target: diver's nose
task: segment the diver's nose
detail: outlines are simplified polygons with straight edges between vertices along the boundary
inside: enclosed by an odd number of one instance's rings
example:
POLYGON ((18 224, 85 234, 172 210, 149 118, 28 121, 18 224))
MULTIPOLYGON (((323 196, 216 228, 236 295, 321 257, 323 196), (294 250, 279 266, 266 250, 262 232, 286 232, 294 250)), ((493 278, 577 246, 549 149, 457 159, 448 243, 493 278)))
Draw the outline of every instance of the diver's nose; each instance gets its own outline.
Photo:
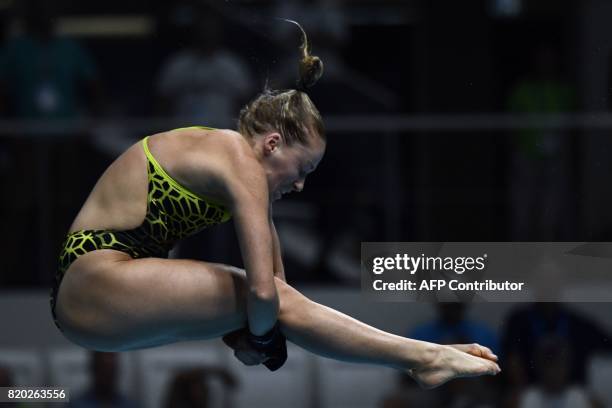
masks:
POLYGON ((302 180, 296 181, 293 185, 294 191, 299 192, 300 192, 303 190, 305 181, 303 178, 302 180))

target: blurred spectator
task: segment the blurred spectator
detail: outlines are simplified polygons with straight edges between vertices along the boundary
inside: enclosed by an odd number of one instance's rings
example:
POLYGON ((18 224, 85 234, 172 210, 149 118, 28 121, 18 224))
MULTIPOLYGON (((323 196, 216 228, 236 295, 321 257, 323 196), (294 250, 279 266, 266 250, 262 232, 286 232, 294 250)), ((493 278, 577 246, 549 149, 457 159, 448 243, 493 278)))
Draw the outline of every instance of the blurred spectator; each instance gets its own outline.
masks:
POLYGON ((75 398, 70 401, 69 406, 76 408, 94 408, 98 407, 127 408, 134 408, 139 406, 127 397, 122 395, 117 385, 119 377, 118 366, 119 362, 117 353, 103 352, 92 352, 90 355, 90 375, 91 381, 89 389, 82 395, 75 398))
POLYGON ((234 388, 236 385, 236 379, 226 370, 219 368, 210 367, 208 368, 198 368, 182 371, 176 374, 172 380, 165 398, 164 408, 206 408, 210 406, 211 396, 209 381, 213 378, 217 378, 221 380, 225 388, 234 388))
POLYGON ((0 387, 11 387, 13 384, 12 376, 10 371, 7 367, 0 366, 0 387))
MULTIPOLYGON (((513 137, 512 158, 510 180, 511 234, 512 240, 538 240, 547 241, 566 238, 572 221, 564 217, 569 201, 570 160, 569 137, 568 132, 560 129, 546 129, 530 128, 518 131, 513 137)), ((528 114, 546 114, 570 112, 576 109, 577 105, 575 91, 571 84, 563 79, 559 70, 560 58, 556 49, 549 44, 542 44, 535 49, 530 73, 519 80, 511 91, 506 105, 510 112, 528 114)))
MULTIPOLYGON (((0 366, 0 387, 13 387, 14 385, 11 372, 7 367, 0 366)), ((14 408, 25 407, 28 405, 25 403, 2 403, 1 406, 4 407, 12 407, 14 408)))
POLYGON ((253 80, 247 64, 236 54, 224 46, 224 20, 211 10, 207 10, 198 18, 193 19, 190 42, 187 48, 169 57, 162 67, 157 86, 160 109, 164 114, 171 114, 187 121, 186 123, 230 127, 238 115, 240 107, 247 102, 252 92, 253 80))
POLYGON ((503 373, 507 379, 508 385, 516 390, 528 384, 533 384, 536 379, 536 368, 533 363, 538 358, 534 345, 541 343, 542 339, 553 336, 562 340, 567 344, 570 370, 568 379, 569 383, 585 383, 586 367, 590 357, 598 351, 612 351, 612 338, 600 326, 586 318, 575 313, 562 304, 550 302, 532 304, 512 312, 508 318, 502 338, 502 352, 504 360, 501 365, 504 369, 503 373))
POLYGON ((11 371, 6 367, 0 366, 0 387, 12 387, 13 385, 13 378, 11 374, 11 371))
POLYGON ((0 101, 0 112, 5 115, 27 118, 73 118, 92 110, 101 109, 101 87, 94 62, 86 49, 74 40, 57 36, 54 32, 52 3, 41 0, 29 0, 23 18, 23 33, 8 40, 0 52, 0 94, 4 99, 0 101))
POLYGON ((535 359, 536 384, 525 391, 519 398, 518 408, 587 408, 594 407, 589 396, 583 387, 576 385, 571 385, 570 377, 572 357, 570 347, 564 339, 554 337, 542 337, 534 347, 535 359))
POLYGON ((486 325, 477 321, 467 319, 465 315, 467 306, 463 303, 437 303, 438 317, 433 321, 417 326, 408 333, 408 337, 420 340, 442 344, 453 344, 478 343, 491 349, 495 353, 499 352, 497 337, 495 333, 486 325))

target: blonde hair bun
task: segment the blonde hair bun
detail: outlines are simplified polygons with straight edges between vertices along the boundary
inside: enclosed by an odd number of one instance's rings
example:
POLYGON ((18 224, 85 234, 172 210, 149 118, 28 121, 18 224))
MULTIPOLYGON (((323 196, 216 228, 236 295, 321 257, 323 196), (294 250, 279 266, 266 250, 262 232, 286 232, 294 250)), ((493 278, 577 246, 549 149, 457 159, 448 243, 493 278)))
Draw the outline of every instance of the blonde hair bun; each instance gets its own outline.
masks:
POLYGON ((322 75, 324 70, 324 66, 322 60, 317 56, 311 55, 310 45, 308 42, 307 36, 301 25, 297 21, 286 19, 282 20, 295 24, 300 29, 302 36, 302 43, 300 47, 301 57, 299 64, 299 77, 297 81, 297 89, 301 91, 305 91, 315 85, 322 75))

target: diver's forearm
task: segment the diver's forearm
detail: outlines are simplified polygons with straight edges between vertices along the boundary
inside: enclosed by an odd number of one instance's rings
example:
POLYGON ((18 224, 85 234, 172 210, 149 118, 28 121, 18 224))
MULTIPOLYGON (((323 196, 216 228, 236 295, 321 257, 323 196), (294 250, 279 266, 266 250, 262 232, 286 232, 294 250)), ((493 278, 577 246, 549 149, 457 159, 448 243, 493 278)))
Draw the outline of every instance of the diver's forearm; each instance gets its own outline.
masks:
POLYGON ((258 336, 261 336, 269 332, 275 325, 278 318, 279 302, 276 290, 274 290, 274 293, 259 293, 255 291, 251 291, 248 296, 247 303, 247 308, 248 326, 251 333, 258 336))

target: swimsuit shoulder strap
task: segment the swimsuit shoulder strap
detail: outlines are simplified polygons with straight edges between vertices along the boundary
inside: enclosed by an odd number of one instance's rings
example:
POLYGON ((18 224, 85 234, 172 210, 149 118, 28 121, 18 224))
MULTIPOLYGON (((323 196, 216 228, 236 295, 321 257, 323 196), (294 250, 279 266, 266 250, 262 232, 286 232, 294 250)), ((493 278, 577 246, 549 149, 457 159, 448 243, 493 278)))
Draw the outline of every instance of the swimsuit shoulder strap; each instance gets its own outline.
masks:
POLYGON ((148 138, 151 136, 146 136, 142 141, 143 149, 148 161, 152 164, 155 169, 155 171, 178 190, 188 195, 190 195, 206 202, 223 208, 224 210, 224 216, 223 220, 226 221, 230 216, 230 212, 226 209, 224 205, 215 200, 203 195, 196 193, 185 187, 168 174, 155 158, 150 151, 148 145, 148 138))
POLYGON ((143 147, 143 149, 148 160, 151 161, 156 168, 161 168, 161 167, 150 151, 148 146, 148 142, 147 141, 150 136, 146 136, 142 141, 143 147))
POLYGON ((173 130, 196 129, 213 130, 217 130, 216 128, 208 127, 209 126, 195 125, 197 126, 192 126, 177 128, 173 130))

